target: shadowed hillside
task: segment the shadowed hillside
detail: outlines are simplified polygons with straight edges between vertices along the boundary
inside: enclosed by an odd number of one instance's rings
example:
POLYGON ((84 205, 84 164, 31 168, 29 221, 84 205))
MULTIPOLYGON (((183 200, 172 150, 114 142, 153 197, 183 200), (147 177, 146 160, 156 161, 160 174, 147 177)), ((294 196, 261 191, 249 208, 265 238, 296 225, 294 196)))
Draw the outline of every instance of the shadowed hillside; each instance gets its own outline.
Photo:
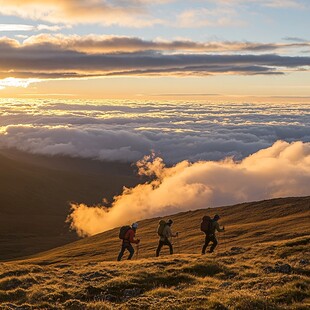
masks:
POLYGON ((74 234, 69 232, 68 226, 64 223, 69 211, 69 201, 75 201, 93 204, 99 203, 103 197, 110 199, 121 192, 123 186, 134 186, 138 181, 134 174, 133 169, 129 164, 117 163, 108 163, 92 160, 64 157, 48 157, 23 153, 12 150, 0 150, 0 173, 1 177, 0 186, 0 259, 5 259, 27 255, 52 248, 78 239, 74 234))
POLYGON ((20 261, 12 261, 0 264, 0 309, 69 309, 73 310, 156 309, 186 310, 191 309, 236 310, 267 309, 305 310, 310 308, 310 245, 309 207, 310 197, 290 198, 240 204, 235 206, 185 212, 171 216, 175 222, 175 229, 181 232, 177 254, 170 256, 164 250, 160 258, 153 258, 157 239, 155 232, 159 218, 140 221, 139 237, 142 241, 139 256, 132 261, 115 262, 115 258, 119 249, 118 228, 20 261), (222 222, 227 228, 226 236, 220 238, 220 245, 214 254, 199 255, 203 237, 198 228, 202 215, 216 212, 222 216, 222 222))
MULTIPOLYGON (((207 214, 211 215, 218 213, 221 217, 220 224, 226 226, 226 232, 219 235, 220 244, 217 251, 224 252, 228 247, 235 246, 249 247, 261 243, 292 239, 310 234, 310 197, 303 197, 301 198, 288 198, 276 199, 265 201, 246 203, 236 205, 202 210, 190 211, 177 214, 170 217, 174 220, 173 230, 181 232, 178 240, 175 240, 175 249, 177 253, 200 253, 204 236, 200 230, 200 226, 201 218, 207 214)), ((79 261, 89 261, 90 257, 92 261, 96 261, 115 260, 120 246, 120 241, 118 237, 119 228, 112 230, 84 239, 33 257, 33 261, 42 263, 67 262, 73 259, 79 261)), ((139 222, 139 228, 137 232, 137 237, 141 239, 141 244, 139 250, 139 258, 153 257, 158 240, 156 232, 159 218, 144 220, 139 222)), ((163 252, 168 253, 167 247, 163 252)))

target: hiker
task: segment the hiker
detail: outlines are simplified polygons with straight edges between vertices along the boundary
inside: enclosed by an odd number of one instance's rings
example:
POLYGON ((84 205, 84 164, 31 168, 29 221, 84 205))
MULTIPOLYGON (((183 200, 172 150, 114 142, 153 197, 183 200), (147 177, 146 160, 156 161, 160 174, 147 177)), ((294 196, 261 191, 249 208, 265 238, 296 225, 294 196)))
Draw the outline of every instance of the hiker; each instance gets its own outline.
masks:
POLYGON ((205 239, 205 243, 202 248, 202 254, 205 254, 207 248, 210 242, 212 242, 211 249, 210 247, 209 253, 213 252, 218 243, 218 242, 216 238, 215 231, 222 232, 225 230, 224 225, 223 228, 220 228, 218 221, 221 217, 217 214, 215 214, 212 220, 209 216, 204 216, 201 225, 201 230, 206 234, 205 239))
POLYGON ((158 257, 162 247, 164 246, 162 245, 168 245, 169 247, 170 253, 172 256, 173 252, 173 247, 170 240, 168 240, 172 237, 178 237, 178 232, 175 233, 177 234, 173 234, 171 230, 171 226, 173 222, 170 218, 167 223, 163 220, 160 221, 159 224, 157 232, 160 237, 158 246, 156 252, 156 257, 158 257))
POLYGON ((135 239, 135 235, 138 225, 138 223, 133 223, 131 227, 129 226, 124 226, 121 228, 119 237, 123 240, 122 244, 121 249, 118 256, 117 261, 120 261, 126 249, 129 251, 128 261, 129 259, 130 261, 134 254, 134 249, 132 245, 132 243, 136 244, 140 244, 140 239, 135 239))

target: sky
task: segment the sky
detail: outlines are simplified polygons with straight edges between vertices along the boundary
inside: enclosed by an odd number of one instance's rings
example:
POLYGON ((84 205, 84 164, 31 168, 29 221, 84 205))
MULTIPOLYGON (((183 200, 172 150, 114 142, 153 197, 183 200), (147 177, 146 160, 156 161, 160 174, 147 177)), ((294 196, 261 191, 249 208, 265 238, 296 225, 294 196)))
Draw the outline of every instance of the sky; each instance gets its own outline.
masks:
POLYGON ((221 102, 234 101, 310 102, 310 52, 309 21, 310 5, 309 0, 195 0, 191 1, 173 0, 131 0, 127 1, 89 0, 14 0, 6 1, 0 0, 0 97, 45 98, 150 99, 184 99, 187 95, 192 98, 221 102))

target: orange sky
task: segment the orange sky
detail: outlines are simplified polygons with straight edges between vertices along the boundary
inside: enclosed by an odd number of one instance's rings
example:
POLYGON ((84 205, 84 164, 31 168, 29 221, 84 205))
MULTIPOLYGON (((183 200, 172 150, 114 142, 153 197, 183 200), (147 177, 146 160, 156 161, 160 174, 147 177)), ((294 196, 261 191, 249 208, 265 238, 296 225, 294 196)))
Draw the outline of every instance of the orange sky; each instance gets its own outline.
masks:
POLYGON ((207 99, 218 101, 241 100, 250 97, 254 100, 307 101, 310 96, 310 65, 309 17, 310 1, 298 0, 281 1, 275 0, 188 1, 182 0, 136 1, 73 0, 61 1, 15 0, 0 2, 0 97, 15 97, 108 98, 137 99, 142 98, 171 99, 207 99))

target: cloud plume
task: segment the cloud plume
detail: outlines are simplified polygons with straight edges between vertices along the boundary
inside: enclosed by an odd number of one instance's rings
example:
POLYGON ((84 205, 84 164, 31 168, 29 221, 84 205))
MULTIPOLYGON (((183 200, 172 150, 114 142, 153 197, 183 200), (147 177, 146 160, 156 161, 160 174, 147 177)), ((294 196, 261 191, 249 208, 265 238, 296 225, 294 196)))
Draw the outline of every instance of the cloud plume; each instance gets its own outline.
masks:
POLYGON ((194 163, 183 161, 171 167, 166 167, 162 159, 157 157, 153 158, 147 157, 138 163, 140 174, 152 177, 151 181, 132 188, 125 188, 122 195, 114 197, 114 201, 109 208, 105 206, 88 206, 84 204, 72 204, 72 211, 68 218, 71 223, 71 228, 76 230, 78 234, 82 236, 93 235, 100 232, 141 219, 167 215, 177 212, 215 206, 225 205, 248 201, 267 199, 278 197, 309 195, 310 169, 310 143, 277 141, 273 146, 259 151, 238 162, 228 158, 222 161, 202 161, 194 163))

